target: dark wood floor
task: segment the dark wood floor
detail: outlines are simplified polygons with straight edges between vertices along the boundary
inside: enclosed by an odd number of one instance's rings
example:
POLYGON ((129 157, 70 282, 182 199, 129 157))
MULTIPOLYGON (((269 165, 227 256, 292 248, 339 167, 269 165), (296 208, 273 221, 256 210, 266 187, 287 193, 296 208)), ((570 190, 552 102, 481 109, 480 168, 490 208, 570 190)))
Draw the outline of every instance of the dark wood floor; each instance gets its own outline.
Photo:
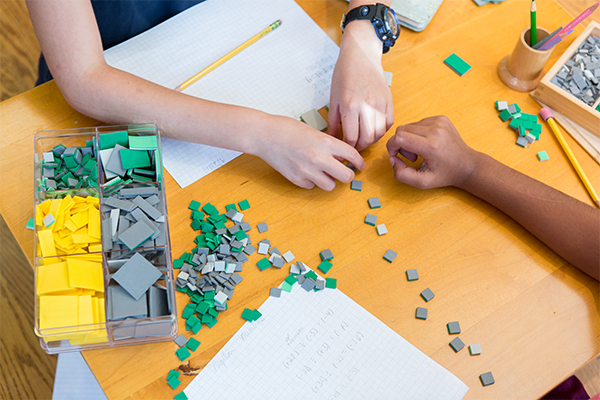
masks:
MULTIPOLYGON (((33 332, 33 270, 0 214, 0 399, 12 400, 51 399, 57 356, 48 356, 41 350, 37 338, 33 332)), ((28 15, 24 0, 0 0, 0 102, 34 87, 37 76, 37 61, 40 49, 28 15)), ((600 358, 596 358, 578 371, 576 375, 581 379, 590 395, 600 392, 600 358)), ((0 175, 0 190, 2 190, 2 179, 0 175)))

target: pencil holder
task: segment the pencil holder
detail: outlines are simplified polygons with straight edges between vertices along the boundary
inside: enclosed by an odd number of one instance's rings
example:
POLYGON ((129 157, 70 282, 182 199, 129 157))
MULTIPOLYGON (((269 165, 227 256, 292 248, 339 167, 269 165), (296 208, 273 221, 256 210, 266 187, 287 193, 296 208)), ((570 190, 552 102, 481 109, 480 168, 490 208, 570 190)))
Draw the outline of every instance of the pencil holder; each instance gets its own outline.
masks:
MULTIPOLYGON (((548 59, 552 52, 553 48, 543 51, 533 49, 530 45, 530 28, 526 28, 522 32, 512 53, 502 59, 498 65, 498 74, 503 83, 513 90, 525 92, 535 89, 545 74, 544 67, 548 59)), ((547 30, 538 26, 536 34, 539 42, 551 33, 547 30)))

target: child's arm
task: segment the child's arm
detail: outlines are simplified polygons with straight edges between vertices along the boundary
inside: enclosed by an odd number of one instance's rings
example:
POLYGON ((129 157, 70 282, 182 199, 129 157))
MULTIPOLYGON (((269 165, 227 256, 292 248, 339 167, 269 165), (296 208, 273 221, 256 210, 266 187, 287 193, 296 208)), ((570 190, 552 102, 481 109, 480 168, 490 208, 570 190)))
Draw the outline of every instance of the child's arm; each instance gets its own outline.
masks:
POLYGON ((464 141, 447 117, 430 117, 419 122, 398 127, 395 135, 388 141, 387 146, 396 179, 401 182, 423 189, 454 185, 465 190, 495 206, 519 223, 569 262, 597 280, 600 275, 600 211, 506 166, 486 155, 471 149, 464 141), (418 169, 409 168, 399 157, 399 153, 414 162, 419 155, 425 160, 418 169))
MULTIPOLYGON (((338 137, 341 122, 344 141, 358 149, 361 150, 378 141, 394 123, 394 111, 392 95, 387 83, 381 63, 382 55, 382 43, 376 35, 373 25, 367 20, 354 20, 346 26, 342 39, 339 57, 333 74, 328 123, 328 134, 338 137)), ((374 1, 362 0, 351 0, 349 10, 364 4, 374 4, 374 1)), ((380 1, 389 6, 391 0, 380 1)))
POLYGON ((305 188, 320 187, 326 190, 334 189, 336 179, 345 182, 352 181, 354 173, 337 160, 347 160, 361 170, 364 166, 364 161, 356 150, 347 144, 311 128, 305 124, 287 117, 275 116, 251 109, 207 101, 160 86, 128 73, 111 67, 105 62, 99 33, 90 1, 74 0, 27 0, 28 8, 43 52, 51 72, 64 97, 72 107, 82 113, 107 123, 133 123, 156 122, 166 137, 205 144, 244 152, 261 157, 293 183, 305 188))

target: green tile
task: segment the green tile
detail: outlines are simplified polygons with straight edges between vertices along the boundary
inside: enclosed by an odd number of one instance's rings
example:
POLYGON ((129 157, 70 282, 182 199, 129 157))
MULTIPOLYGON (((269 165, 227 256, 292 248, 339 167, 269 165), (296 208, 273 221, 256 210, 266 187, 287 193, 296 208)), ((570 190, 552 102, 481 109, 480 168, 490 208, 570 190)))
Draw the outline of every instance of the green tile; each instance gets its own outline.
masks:
POLYGON ((471 66, 454 53, 447 57, 444 61, 444 63, 457 73, 461 77, 467 72, 471 69, 471 66))

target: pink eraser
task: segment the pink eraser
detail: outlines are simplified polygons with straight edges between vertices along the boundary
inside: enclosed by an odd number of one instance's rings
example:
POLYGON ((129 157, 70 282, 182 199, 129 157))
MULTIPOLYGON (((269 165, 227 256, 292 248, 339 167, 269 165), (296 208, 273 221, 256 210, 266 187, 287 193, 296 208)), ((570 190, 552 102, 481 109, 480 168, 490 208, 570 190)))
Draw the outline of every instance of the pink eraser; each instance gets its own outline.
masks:
POLYGON ((545 121, 549 118, 553 118, 553 115, 551 109, 547 107, 543 107, 540 111, 540 114, 545 121))

